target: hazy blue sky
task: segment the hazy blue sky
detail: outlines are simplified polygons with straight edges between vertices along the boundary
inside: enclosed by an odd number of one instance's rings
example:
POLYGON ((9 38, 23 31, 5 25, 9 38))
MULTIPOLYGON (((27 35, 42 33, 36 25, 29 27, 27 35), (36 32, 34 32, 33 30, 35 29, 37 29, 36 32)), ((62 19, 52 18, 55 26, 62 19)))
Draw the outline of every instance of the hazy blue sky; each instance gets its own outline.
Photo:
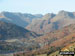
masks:
POLYGON ((0 0, 0 12, 3 11, 16 12, 29 13, 36 14, 40 13, 38 14, 43 13, 41 14, 49 13, 53 13, 51 12, 56 13, 61 10, 71 11, 75 11, 75 0, 0 0))

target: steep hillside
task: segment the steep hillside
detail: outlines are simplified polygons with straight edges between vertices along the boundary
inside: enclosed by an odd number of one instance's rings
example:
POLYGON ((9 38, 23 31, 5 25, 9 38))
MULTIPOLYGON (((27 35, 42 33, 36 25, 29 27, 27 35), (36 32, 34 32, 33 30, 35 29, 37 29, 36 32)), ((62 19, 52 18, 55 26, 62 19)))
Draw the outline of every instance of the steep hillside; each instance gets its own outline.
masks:
POLYGON ((28 51, 29 49, 29 51, 33 49, 31 48, 35 48, 39 46, 37 43, 33 42, 28 42, 31 40, 37 37, 39 35, 35 34, 37 33, 31 32, 21 27, 11 23, 7 23, 2 21, 0 21, 0 54, 5 54, 17 52, 24 51, 28 51), (24 41, 23 42, 23 40, 24 40, 24 41))
POLYGON ((52 27, 51 20, 54 16, 55 18, 55 14, 51 13, 52 14, 49 13, 45 15, 40 19, 34 20, 33 20, 31 24, 30 24, 25 28, 31 31, 35 32, 39 34, 44 34, 50 32, 51 29, 53 29, 51 28, 56 29, 52 27))
POLYGON ((25 29, 19 26, 15 25, 11 23, 8 23, 0 21, 0 40, 15 39, 20 39, 24 38, 28 39, 33 38, 37 36, 36 34, 25 29))
POLYGON ((24 27, 25 27, 32 22, 33 19, 37 19, 42 17, 44 15, 38 14, 40 15, 35 15, 24 13, 25 14, 21 13, 17 13, 7 12, 1 12, 0 15, 0 21, 3 21, 13 23, 19 26, 24 27))
MULTIPOLYGON (((47 45, 46 45, 43 47, 39 49, 37 51, 33 52, 34 55, 36 55, 36 56, 41 56, 41 55, 44 56, 45 55, 45 56, 51 56, 51 55, 63 56, 59 54, 59 52, 62 48, 65 48, 65 46, 67 46, 71 44, 75 43, 75 37, 74 37, 75 36, 75 33, 74 34, 71 34, 60 39, 60 40, 53 41, 53 42, 47 45), (40 52, 39 51, 40 51, 40 52), (43 54, 44 54, 44 55, 43 54)), ((74 45, 73 46, 69 46, 70 48, 68 48, 69 50, 74 50, 75 47, 74 47, 74 45), (73 48, 72 47, 73 47, 73 48)), ((67 49, 67 48, 66 48, 67 49)))
POLYGON ((35 17, 31 15, 27 14, 23 15, 25 14, 15 13, 16 14, 12 13, 6 13, 0 14, 0 53, 14 53, 14 55, 27 56, 31 56, 43 54, 46 55, 50 55, 50 54, 60 50, 66 46, 70 44, 75 43, 75 13, 73 12, 60 11, 57 15, 53 14, 54 13, 50 14, 49 13, 43 16, 43 17, 39 14, 40 15, 35 15, 35 17), (22 25, 25 24, 27 25, 28 24, 30 23, 31 21, 32 23, 26 27, 27 29, 21 28, 24 27, 26 26, 24 25, 22 25), (39 37, 40 36, 36 34, 36 33, 41 34, 45 34, 44 35, 39 37), (29 20, 25 20, 26 19, 27 18, 28 19, 29 17, 29 20), (36 17, 39 19, 34 19, 36 17), (27 23, 27 24, 25 23, 27 22, 30 22, 28 23, 27 23), (22 24, 21 26, 21 23, 24 23, 22 24), (28 28, 30 30, 27 30, 28 28), (23 18, 21 18, 22 16, 23 18), (26 17, 25 19, 24 18, 25 17, 26 17), (35 33, 33 32, 37 32, 35 33), (40 18, 41 17, 43 18, 40 18))
POLYGON ((71 24, 61 29, 48 33, 46 35, 42 36, 39 37, 35 39, 36 41, 43 44, 44 43, 45 44, 49 44, 51 43, 47 43, 50 42, 52 42, 60 39, 70 34, 75 33, 75 24, 71 24), (48 41, 49 42, 45 42, 47 41, 48 41), (39 41, 39 39, 40 39, 40 40, 39 41))
MULTIPOLYGON (((36 56, 43 55, 51 55, 49 54, 53 53, 57 51, 59 51, 66 46, 70 44, 75 43, 75 24, 70 24, 72 25, 69 25, 65 27, 62 29, 51 32, 45 35, 31 40, 31 42, 35 42, 39 44, 40 47, 31 51, 32 52, 25 53, 24 51, 25 55, 26 56, 31 56, 35 55, 33 56, 38 55, 36 56)), ((18 52, 16 55, 19 54, 18 52)), ((59 52, 57 52, 57 53, 58 53, 59 52)))
POLYGON ((34 21, 35 23, 32 22, 31 24, 26 27, 28 29, 37 33, 41 34, 45 34, 51 32, 55 30, 60 29, 68 25, 75 23, 75 16, 74 12, 60 11, 59 13, 55 15, 56 14, 47 14, 42 17, 43 20, 39 20, 35 21, 37 20, 34 21))
POLYGON ((64 28, 50 33, 46 35, 36 39, 36 41, 40 44, 42 48, 38 50, 39 53, 45 53, 49 52, 49 53, 53 52, 57 50, 59 50, 65 46, 69 44, 75 43, 75 24, 71 24, 73 25, 70 25, 64 28), (54 49, 56 50, 52 50, 52 48, 54 49), (41 52, 39 52, 39 51, 40 51, 41 52))

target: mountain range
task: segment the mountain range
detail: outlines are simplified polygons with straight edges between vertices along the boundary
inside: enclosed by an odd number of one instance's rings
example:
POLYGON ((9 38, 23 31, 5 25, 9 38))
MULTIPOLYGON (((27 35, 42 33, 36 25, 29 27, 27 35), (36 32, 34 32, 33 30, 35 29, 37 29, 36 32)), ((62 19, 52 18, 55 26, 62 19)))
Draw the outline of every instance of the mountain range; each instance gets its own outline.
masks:
POLYGON ((51 32, 55 30, 60 29, 70 24, 71 24, 75 23, 75 13, 73 12, 62 11, 64 10, 61 11, 57 14, 52 14, 54 13, 49 14, 49 13, 43 16, 44 17, 40 19, 35 21, 31 21, 33 22, 27 26, 26 29, 27 29, 34 32, 41 34, 45 34, 49 32, 51 32), (43 19, 43 20, 42 21, 42 19, 43 19))
POLYGON ((30 21, 31 23, 33 19, 37 19, 42 17, 44 15, 39 14, 35 14, 35 15, 25 13, 23 14, 24 13, 19 13, 7 12, 1 12, 0 15, 0 20, 3 21, 12 23, 22 27, 26 27, 29 23, 30 25, 30 21))
POLYGON ((21 27, 11 23, 8 23, 0 21, 0 40, 4 40, 13 39, 18 39, 16 38, 20 39, 24 38, 29 39, 35 37, 33 38, 37 37, 37 34, 33 33, 35 32, 30 32, 30 31, 21 27))
POLYGON ((26 50, 24 51, 26 51, 32 47, 32 46, 37 47, 40 45, 37 46, 37 43, 32 42, 28 42, 31 40, 39 36, 39 35, 35 33, 21 27, 14 24, 1 21, 0 22, 0 54, 11 53, 22 51, 26 50))
POLYGON ((75 12, 70 12, 62 10, 63 11, 59 11, 58 14, 50 13, 44 14, 46 15, 38 14, 33 14, 35 15, 26 13, 21 13, 5 12, 1 12, 0 15, 0 54, 4 54, 13 53, 13 56, 19 56, 17 55, 22 56, 22 55, 25 56, 34 56, 42 54, 46 54, 49 55, 57 51, 61 51, 59 50, 61 49, 70 44, 71 44, 75 43, 75 12))
POLYGON ((0 21, 9 22, 17 25, 27 29, 30 31, 32 31, 38 34, 45 34, 53 31, 59 29, 63 28, 63 27, 68 25, 71 24, 75 23, 75 12, 70 12, 62 10, 63 11, 59 11, 58 14, 50 13, 44 14, 46 15, 38 14, 33 14, 35 15, 31 14, 23 13, 19 13, 5 12, 1 12, 0 15, 0 21))
MULTIPOLYGON (((31 42, 35 42, 39 44, 40 47, 29 52, 24 53, 26 52, 21 53, 21 55, 28 56, 34 56, 32 55, 37 56, 46 56, 51 55, 49 56, 53 55, 57 55, 57 53, 53 54, 54 52, 60 51, 64 48, 66 48, 64 47, 70 45, 68 44, 73 44, 74 43, 75 45, 75 24, 71 24, 67 26, 62 29, 51 32, 46 34, 47 35, 41 36, 39 37, 31 40, 31 42)), ((20 55, 20 53, 16 53, 15 55, 20 55)), ((59 52, 58 53, 59 56, 59 52)), ((62 56, 61 54, 60 56, 62 56)), ((73 49, 74 49, 74 48, 73 47, 73 49)))

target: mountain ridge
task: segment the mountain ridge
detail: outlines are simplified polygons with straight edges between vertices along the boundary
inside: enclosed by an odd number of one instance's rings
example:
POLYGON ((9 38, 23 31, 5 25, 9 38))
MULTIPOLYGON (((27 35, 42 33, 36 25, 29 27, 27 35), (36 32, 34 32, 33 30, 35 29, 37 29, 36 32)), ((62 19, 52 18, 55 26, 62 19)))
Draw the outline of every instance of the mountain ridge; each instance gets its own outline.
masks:
MULTIPOLYGON (((75 23, 75 16, 73 12, 61 11, 53 17, 51 19, 50 17, 47 13, 46 17, 47 16, 45 19, 47 20, 40 20, 42 19, 35 21, 34 20, 35 23, 32 22, 32 23, 27 26, 26 29, 30 30, 31 31, 35 32, 39 34, 45 34, 49 32, 51 32, 55 30, 60 29, 68 25, 73 24, 75 23), (49 17, 48 18, 48 16, 49 16, 49 17)), ((45 16, 44 14, 43 18, 45 16)))
POLYGON ((16 25, 11 23, 7 23, 2 21, 0 21, 0 40, 3 40, 6 39, 4 40, 9 39, 21 38, 19 39, 24 38, 32 38, 37 36, 35 33, 31 32, 28 30, 16 25))
POLYGON ((39 16, 37 15, 28 14, 24 13, 25 14, 19 13, 7 12, 1 12, 0 15, 0 22, 1 20, 4 21, 8 22, 13 23, 22 27, 26 27, 29 23, 30 24, 31 21, 32 23, 32 19, 37 19, 42 17, 44 15, 40 15, 39 13, 39 16))

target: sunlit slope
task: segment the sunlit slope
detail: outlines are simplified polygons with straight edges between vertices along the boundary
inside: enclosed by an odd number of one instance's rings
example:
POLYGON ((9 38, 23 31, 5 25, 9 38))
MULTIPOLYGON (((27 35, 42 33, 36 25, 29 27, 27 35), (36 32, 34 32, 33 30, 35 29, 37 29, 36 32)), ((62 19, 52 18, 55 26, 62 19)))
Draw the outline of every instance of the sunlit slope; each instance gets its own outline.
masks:
MULTIPOLYGON (((64 37, 61 39, 53 42, 50 46, 55 46, 56 49, 58 49, 56 47, 60 47, 61 49, 59 50, 57 50, 49 54, 49 56, 63 56, 59 54, 59 51, 61 50, 62 51, 66 51, 66 50, 70 51, 74 51, 75 45, 75 33, 73 33, 69 35, 64 37)), ((48 53, 43 54, 37 55, 38 56, 47 56, 48 53)), ((46 51, 48 49, 43 50, 46 51)), ((44 46, 44 48, 45 48, 45 47, 44 46)), ((51 51, 51 50, 50 49, 50 51, 51 51)))
POLYGON ((74 51, 75 47, 75 43, 68 45, 61 50, 62 51, 74 51))

